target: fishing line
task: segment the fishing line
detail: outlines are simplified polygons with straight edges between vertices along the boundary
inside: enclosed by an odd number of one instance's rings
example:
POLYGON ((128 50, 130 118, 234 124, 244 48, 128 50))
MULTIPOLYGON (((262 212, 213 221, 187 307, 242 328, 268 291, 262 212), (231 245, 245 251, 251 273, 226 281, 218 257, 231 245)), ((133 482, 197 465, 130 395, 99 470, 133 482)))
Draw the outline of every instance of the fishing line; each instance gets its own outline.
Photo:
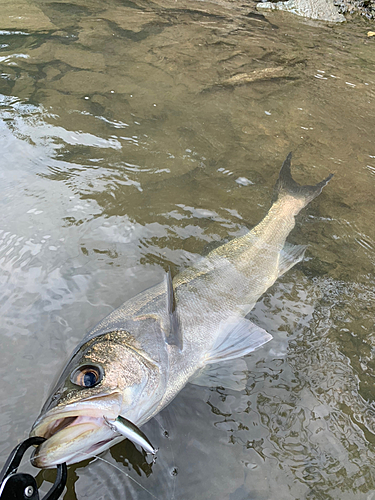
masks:
MULTIPOLYGON (((108 464, 116 469, 121 473, 125 475, 128 478, 153 497, 154 499, 159 500, 159 498, 157 497, 145 487, 135 479, 127 473, 114 464, 103 458, 97 455, 93 455, 91 456, 102 461, 107 464, 108 464)), ((77 454, 85 455, 87 456, 85 453, 81 452, 77 452, 77 454)))
POLYGON ((127 473, 114 464, 103 458, 99 456, 95 455, 92 456, 110 465, 116 469, 127 477, 140 487, 145 491, 151 495, 154 499, 159 500, 158 497, 157 497, 135 479, 127 473))

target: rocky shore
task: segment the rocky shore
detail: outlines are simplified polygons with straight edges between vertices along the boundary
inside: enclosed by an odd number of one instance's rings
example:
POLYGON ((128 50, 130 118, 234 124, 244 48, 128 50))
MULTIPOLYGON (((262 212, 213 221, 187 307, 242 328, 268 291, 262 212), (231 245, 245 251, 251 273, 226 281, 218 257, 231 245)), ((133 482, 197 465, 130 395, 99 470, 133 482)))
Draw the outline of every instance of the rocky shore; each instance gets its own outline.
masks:
POLYGON ((347 15, 353 15, 358 14, 365 17, 369 19, 375 19, 375 0, 335 0, 334 5, 338 7, 340 13, 347 15))
POLYGON ((371 20, 375 19, 375 0, 298 0, 276 1, 264 1, 257 4, 257 10, 281 10, 305 17, 315 19, 332 22, 342 22, 359 15, 371 20))

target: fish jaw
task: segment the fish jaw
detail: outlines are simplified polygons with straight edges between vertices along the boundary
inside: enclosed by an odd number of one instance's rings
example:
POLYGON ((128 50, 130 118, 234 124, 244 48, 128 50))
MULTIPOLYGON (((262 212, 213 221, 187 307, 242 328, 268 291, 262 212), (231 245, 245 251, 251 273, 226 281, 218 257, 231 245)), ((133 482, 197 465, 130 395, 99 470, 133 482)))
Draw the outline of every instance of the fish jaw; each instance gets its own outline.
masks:
POLYGON ((30 436, 38 436, 46 438, 45 442, 40 445, 35 451, 32 460, 34 466, 41 468, 51 468, 61 463, 73 464, 92 457, 106 450, 114 444, 124 439, 113 432, 106 423, 105 419, 115 419, 119 413, 119 401, 114 400, 111 406, 107 397, 104 405, 100 398, 95 399, 69 405, 62 408, 56 407, 38 418, 33 427, 30 436))

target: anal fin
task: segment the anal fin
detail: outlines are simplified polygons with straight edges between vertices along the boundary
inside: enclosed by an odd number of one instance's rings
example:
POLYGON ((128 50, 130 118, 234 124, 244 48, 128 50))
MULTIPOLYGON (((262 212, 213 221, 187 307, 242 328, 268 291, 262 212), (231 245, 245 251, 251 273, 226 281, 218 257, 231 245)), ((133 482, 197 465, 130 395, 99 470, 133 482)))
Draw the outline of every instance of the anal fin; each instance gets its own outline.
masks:
POLYGON ((307 247, 304 245, 294 245, 286 242, 280 254, 279 265, 279 272, 278 276, 282 275, 303 259, 305 251, 307 247))

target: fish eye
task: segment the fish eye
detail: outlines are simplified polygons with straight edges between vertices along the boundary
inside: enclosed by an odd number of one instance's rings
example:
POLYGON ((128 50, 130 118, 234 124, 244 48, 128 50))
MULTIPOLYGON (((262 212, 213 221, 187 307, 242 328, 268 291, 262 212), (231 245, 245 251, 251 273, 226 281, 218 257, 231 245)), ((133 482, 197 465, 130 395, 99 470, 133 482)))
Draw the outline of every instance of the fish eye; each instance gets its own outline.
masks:
POLYGON ((71 382, 76 385, 87 388, 93 387, 100 383, 103 377, 103 371, 98 366, 90 365, 79 366, 72 374, 71 377, 71 382))

